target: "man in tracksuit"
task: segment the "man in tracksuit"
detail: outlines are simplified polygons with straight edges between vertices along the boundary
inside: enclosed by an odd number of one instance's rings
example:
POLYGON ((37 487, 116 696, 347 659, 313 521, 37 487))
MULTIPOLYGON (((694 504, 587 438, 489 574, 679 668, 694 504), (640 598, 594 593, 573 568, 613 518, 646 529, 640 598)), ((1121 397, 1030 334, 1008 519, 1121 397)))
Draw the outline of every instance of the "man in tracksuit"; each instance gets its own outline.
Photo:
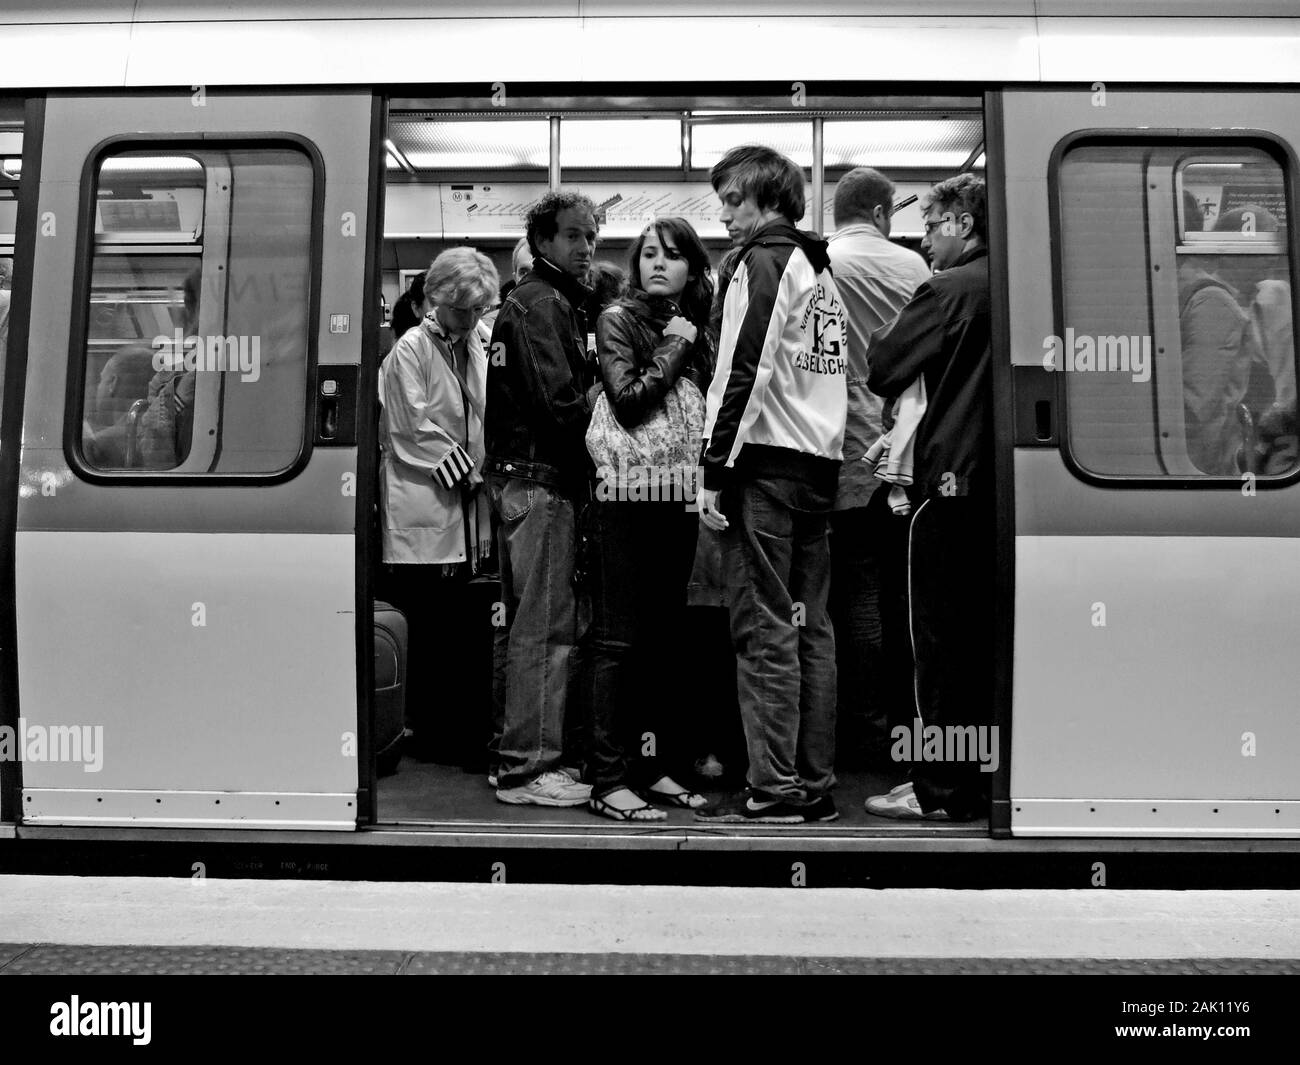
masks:
POLYGON ((711 181, 722 203, 721 219, 741 251, 724 302, 717 367, 707 398, 700 520, 724 534, 724 560, 741 711, 749 758, 747 790, 695 813, 703 821, 779 823, 832 820, 838 816, 832 800, 836 699, 834 636, 827 608, 829 581, 828 516, 836 490, 847 411, 845 314, 830 273, 826 242, 794 227, 804 213, 803 172, 790 160, 766 147, 733 148, 712 170, 711 181))
MULTIPOLYGON (((909 551, 909 612, 915 662, 916 728, 989 727, 992 712, 994 555, 995 539, 989 288, 985 183, 967 172, 934 186, 921 201, 926 232, 922 247, 931 251, 936 274, 920 286, 898 316, 871 336, 868 351, 868 388, 888 400, 897 397, 923 375, 927 404, 916 430, 909 551)), ((866 801, 867 813, 902 819, 970 819, 987 811, 990 778, 970 754, 957 761, 946 748, 936 758, 913 763, 910 782, 866 801)))

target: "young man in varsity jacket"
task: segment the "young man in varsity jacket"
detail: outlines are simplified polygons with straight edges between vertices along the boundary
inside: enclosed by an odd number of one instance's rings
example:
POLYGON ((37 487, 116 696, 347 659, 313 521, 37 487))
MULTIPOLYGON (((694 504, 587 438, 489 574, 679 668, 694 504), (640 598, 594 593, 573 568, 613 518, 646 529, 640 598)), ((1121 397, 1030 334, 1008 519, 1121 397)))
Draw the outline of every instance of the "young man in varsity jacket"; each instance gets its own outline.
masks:
POLYGON ((700 520, 722 533, 740 705, 749 758, 747 790, 695 813, 703 821, 781 823, 834 820, 838 815, 832 799, 836 701, 835 640, 827 608, 829 581, 828 516, 836 490, 847 411, 845 315, 830 273, 826 242, 794 226, 804 213, 803 173, 795 163, 767 147, 747 146, 730 150, 710 173, 722 204, 721 219, 741 251, 724 301, 716 371, 707 398, 700 520))

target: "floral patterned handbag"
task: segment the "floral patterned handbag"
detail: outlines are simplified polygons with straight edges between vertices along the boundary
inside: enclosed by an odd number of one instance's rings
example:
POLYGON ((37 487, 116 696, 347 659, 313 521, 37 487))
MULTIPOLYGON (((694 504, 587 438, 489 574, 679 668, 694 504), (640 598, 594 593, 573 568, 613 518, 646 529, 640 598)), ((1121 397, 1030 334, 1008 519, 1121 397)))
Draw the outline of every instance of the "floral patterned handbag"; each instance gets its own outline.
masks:
POLYGON ((598 477, 604 484, 625 488, 637 485, 677 485, 694 483, 704 426, 705 402, 700 390, 689 378, 681 376, 665 396, 659 407, 634 428, 626 429, 616 420, 606 394, 602 391, 595 404, 586 436, 587 449, 597 468, 598 477))

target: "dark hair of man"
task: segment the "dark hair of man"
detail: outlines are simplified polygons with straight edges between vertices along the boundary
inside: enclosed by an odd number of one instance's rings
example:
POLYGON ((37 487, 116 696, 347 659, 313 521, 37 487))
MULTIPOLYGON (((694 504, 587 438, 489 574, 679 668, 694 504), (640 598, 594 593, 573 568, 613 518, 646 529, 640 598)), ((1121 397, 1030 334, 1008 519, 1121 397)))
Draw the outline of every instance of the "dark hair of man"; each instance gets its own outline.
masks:
POLYGON ((548 192, 529 209, 526 216, 526 236, 529 247, 535 257, 541 255, 538 245, 538 240, 550 240, 558 234, 558 214, 567 209, 576 208, 587 210, 595 220, 595 205, 590 198, 575 190, 559 189, 548 192))
POLYGON ((709 321, 713 294, 713 284, 709 266, 709 257, 696 232, 688 221, 675 215, 657 219, 643 230, 631 248, 629 258, 629 275, 634 287, 645 289, 640 272, 640 259, 646 238, 652 227, 661 245, 671 245, 687 262, 689 275, 693 276, 677 301, 685 317, 698 327, 704 327, 709 321))
POLYGON ((418 309, 424 301, 424 293, 427 270, 413 277, 402 298, 408 299, 413 309, 418 309))
POLYGON ((730 149, 712 169, 709 178, 716 193, 734 183, 746 197, 752 195, 759 209, 776 211, 792 223, 797 223, 805 213, 803 171, 792 160, 770 148, 758 145, 745 145, 730 149))
POLYGON ((973 217, 973 235, 987 242, 987 215, 986 186, 984 180, 966 172, 938 183, 920 198, 920 205, 923 212, 929 211, 932 206, 942 215, 951 212, 955 219, 967 213, 973 217))
POLYGON ((834 224, 837 228, 860 222, 872 222, 874 210, 877 206, 883 207, 887 215, 892 211, 895 185, 880 172, 868 167, 859 167, 851 170, 840 179, 836 186, 833 207, 834 224))

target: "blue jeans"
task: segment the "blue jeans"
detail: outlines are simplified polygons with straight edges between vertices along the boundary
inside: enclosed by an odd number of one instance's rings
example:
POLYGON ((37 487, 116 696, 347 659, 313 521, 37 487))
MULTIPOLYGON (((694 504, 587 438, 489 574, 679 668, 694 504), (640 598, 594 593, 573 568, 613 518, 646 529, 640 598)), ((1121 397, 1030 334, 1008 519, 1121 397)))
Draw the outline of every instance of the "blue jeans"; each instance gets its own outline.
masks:
POLYGON ((732 639, 737 658, 738 694, 749 759, 748 782, 753 789, 798 805, 816 801, 834 787, 837 680, 834 634, 827 607, 830 578, 827 501, 798 482, 773 477, 741 482, 725 491, 719 504, 730 525, 724 534, 724 561, 729 595, 732 639))
POLYGON ((564 750, 565 717, 573 654, 577 639, 577 610, 573 582, 576 542, 575 501, 551 487, 520 478, 492 476, 488 480, 489 499, 500 521, 498 532, 502 589, 507 626, 497 638, 495 659, 504 669, 503 717, 498 752, 498 786, 502 789, 520 787, 545 772, 559 768, 564 750))

